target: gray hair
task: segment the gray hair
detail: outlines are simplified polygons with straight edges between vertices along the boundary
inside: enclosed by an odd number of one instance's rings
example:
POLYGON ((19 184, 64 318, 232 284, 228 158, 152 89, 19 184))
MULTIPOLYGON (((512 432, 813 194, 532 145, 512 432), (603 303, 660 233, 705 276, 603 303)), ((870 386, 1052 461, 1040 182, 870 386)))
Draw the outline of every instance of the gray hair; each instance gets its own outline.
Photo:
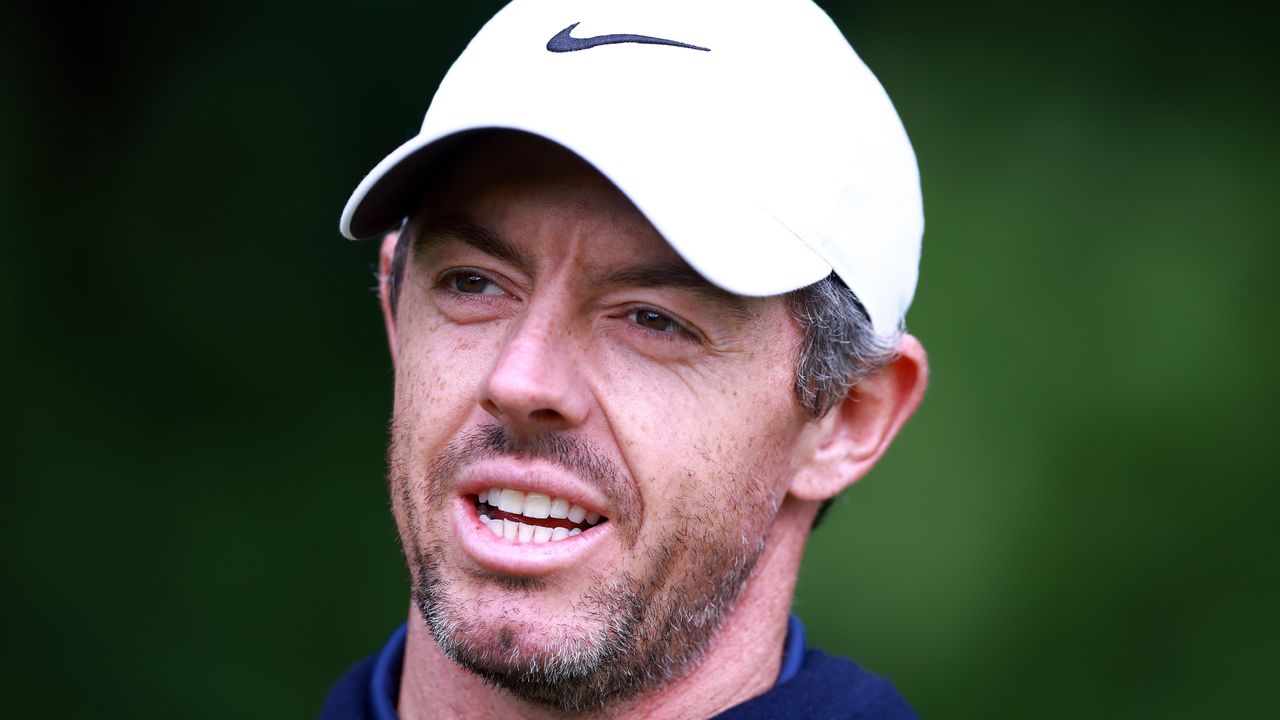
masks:
POLYGON ((802 345, 797 362, 794 390, 798 401, 815 419, 823 416, 843 399, 858 381, 876 372, 894 360, 900 332, 884 339, 875 333, 868 314, 861 302, 839 277, 832 273, 822 280, 786 294, 786 302, 791 314, 803 332, 802 345))
MULTIPOLYGON (((901 329, 889 338, 877 336, 866 310, 853 291, 833 272, 821 280, 786 294, 785 299, 789 312, 802 330, 802 341, 797 361, 793 390, 800 405, 815 419, 821 418, 839 403, 860 380, 879 371, 894 360, 901 329)), ((396 312, 411 240, 403 236, 395 248, 390 276, 387 280, 389 300, 392 313, 396 312)), ((827 499, 820 507, 812 525, 816 528, 835 499, 827 499)))

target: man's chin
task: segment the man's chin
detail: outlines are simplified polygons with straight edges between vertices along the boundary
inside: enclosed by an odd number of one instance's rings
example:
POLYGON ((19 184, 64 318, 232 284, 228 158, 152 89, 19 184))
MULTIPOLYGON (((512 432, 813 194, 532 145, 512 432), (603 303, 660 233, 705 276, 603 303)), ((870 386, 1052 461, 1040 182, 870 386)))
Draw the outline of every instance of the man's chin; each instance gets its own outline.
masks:
POLYGON ((616 595, 605 605, 600 597, 584 597, 573 603, 577 609, 567 614, 547 611, 539 606, 538 589, 519 577, 508 597, 491 599, 478 603, 450 603, 448 593, 420 584, 415 602, 443 654, 466 669, 525 700, 572 713, 593 711, 640 688, 631 681, 619 685, 614 664, 634 645, 634 628, 638 626, 640 602, 616 595))

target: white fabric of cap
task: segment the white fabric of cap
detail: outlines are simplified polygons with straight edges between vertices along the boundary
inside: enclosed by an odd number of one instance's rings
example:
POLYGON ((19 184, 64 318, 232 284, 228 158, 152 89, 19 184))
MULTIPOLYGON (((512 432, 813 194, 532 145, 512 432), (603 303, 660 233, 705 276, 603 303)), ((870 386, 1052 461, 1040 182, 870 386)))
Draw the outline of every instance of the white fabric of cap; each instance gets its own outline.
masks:
POLYGON ((357 186, 342 215, 340 230, 349 238, 374 236, 399 223, 414 207, 397 207, 378 218, 363 203, 393 168, 439 140, 470 129, 501 128, 527 131, 557 142, 592 164, 620 189, 691 266, 714 284, 739 295, 768 297, 814 283, 834 270, 861 300, 878 335, 891 338, 900 327, 916 286, 923 222, 918 169, 907 135, 886 93, 831 20, 808 0, 514 0, 484 26, 445 76, 427 112, 420 134, 391 153, 357 186), (619 34, 644 35, 708 49, 635 42, 612 42, 570 52, 550 52, 547 42, 574 23, 570 36, 580 39, 619 34))

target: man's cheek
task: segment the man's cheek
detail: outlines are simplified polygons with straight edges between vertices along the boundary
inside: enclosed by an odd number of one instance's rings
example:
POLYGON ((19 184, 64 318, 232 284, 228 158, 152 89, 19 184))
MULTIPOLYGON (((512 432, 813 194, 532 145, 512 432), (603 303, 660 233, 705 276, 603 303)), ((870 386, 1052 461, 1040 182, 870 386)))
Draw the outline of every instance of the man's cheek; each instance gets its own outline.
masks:
POLYGON ((433 333, 406 346, 401 350, 401 360, 396 369, 396 397, 401 401, 406 412, 422 416, 444 414, 446 410, 458 411, 460 405, 474 403, 477 390, 483 377, 485 362, 484 354, 472 351, 461 352, 460 348, 475 348, 474 344, 462 339, 455 343, 448 338, 433 333))

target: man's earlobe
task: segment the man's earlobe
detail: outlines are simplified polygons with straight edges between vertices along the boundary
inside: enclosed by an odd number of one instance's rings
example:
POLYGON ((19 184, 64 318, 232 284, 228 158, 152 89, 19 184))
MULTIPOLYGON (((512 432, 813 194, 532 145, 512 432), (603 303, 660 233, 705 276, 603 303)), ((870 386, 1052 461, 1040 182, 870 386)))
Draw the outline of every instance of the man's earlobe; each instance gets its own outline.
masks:
POLYGON ((808 457, 796 473, 789 490, 790 494, 802 500, 821 501, 832 497, 865 475, 879 459, 922 400, 928 377, 927 357, 919 341, 911 335, 904 335, 897 350, 897 358, 879 372, 861 380, 842 401, 816 424, 816 437, 808 457))
POLYGON ((391 302, 390 291, 391 275, 393 268, 394 256, 399 233, 394 231, 387 234, 382 241, 379 258, 378 285, 378 294, 391 355, 394 366, 398 357, 395 318, 391 302))

